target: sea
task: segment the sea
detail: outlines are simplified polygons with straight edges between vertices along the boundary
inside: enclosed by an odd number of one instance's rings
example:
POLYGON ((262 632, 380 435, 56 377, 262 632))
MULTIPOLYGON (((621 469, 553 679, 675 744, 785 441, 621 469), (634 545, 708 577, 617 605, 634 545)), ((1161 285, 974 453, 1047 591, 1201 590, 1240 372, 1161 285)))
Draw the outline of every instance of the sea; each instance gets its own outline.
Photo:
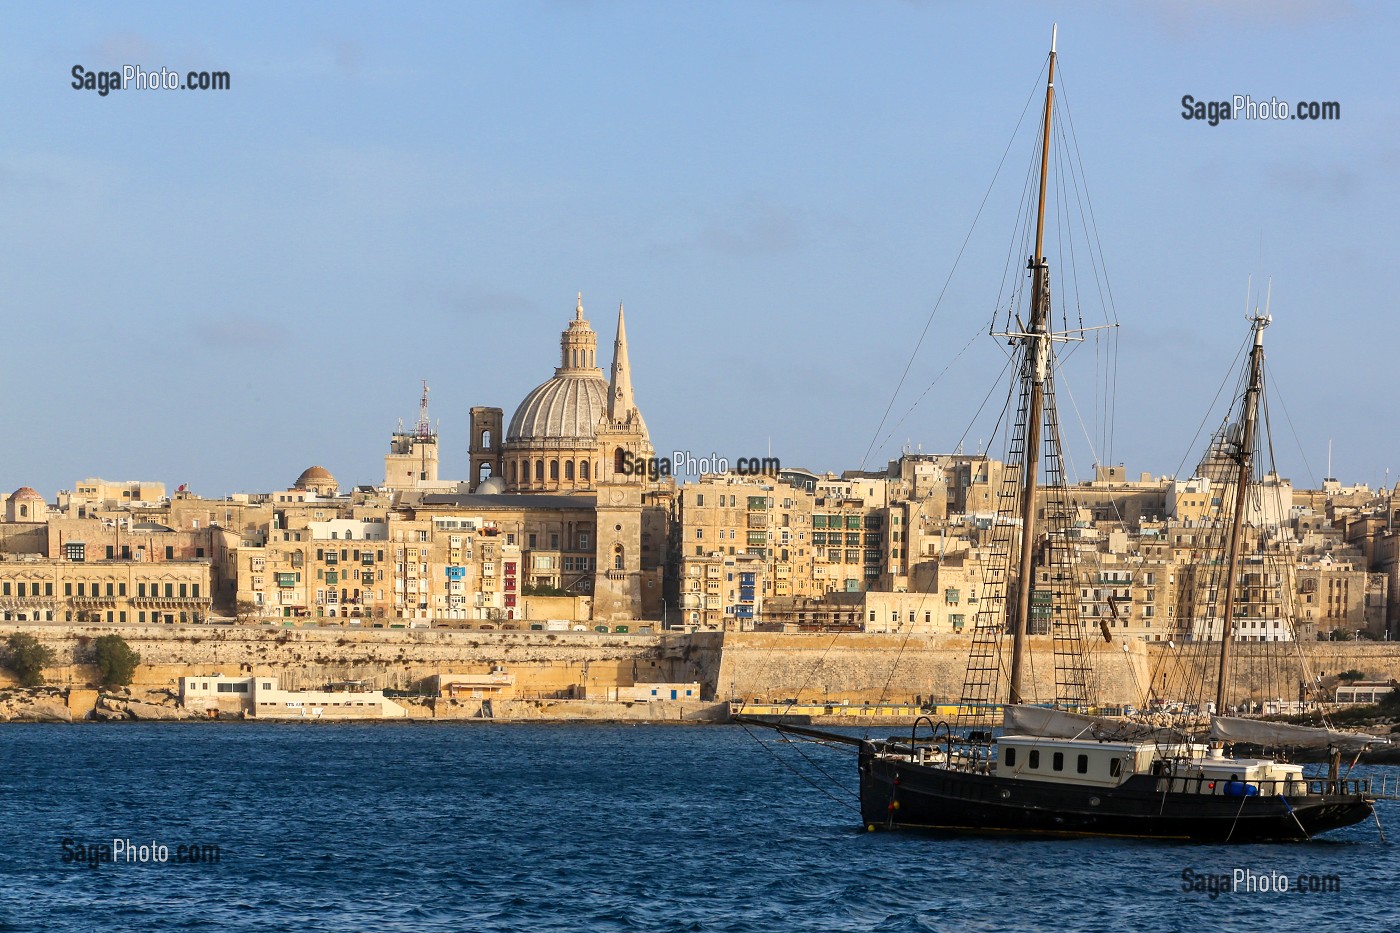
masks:
MULTIPOLYGON (((850 749, 784 742, 739 726, 554 724, 136 724, 0 726, 0 931, 625 931, 1271 930, 1400 929, 1400 861, 1370 822, 1304 844, 1239 846, 1128 841, 965 838, 864 831, 855 808, 855 761, 850 749)), ((1400 842, 1400 805, 1383 800, 1378 811, 1383 829, 1400 842)))

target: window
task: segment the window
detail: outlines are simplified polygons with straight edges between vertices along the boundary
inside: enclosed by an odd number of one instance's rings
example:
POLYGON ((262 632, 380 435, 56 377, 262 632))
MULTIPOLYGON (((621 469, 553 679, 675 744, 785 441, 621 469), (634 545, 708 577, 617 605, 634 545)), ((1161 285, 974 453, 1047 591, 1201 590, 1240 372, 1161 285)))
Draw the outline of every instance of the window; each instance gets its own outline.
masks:
POLYGON ((1029 752, 1029 757, 1028 766, 1032 769, 1038 769, 1039 765, 1040 753, 1038 749, 1034 749, 1029 752))
POLYGON ((1121 759, 1115 758, 1110 760, 1109 765, 1109 772, 1111 777, 1118 777, 1121 773, 1121 759))
POLYGON ((1008 747, 1005 752, 1005 764, 1009 767, 1014 767, 1016 762, 1016 749, 1013 747, 1008 747))
POLYGON ((77 562, 83 562, 85 559, 85 544, 77 542, 65 544, 65 556, 67 560, 77 562))
POLYGON ((1053 753, 1052 764, 1052 769, 1055 771, 1062 771, 1064 767, 1064 753, 1058 751, 1053 753))
POLYGON ((1088 774, 1088 758, 1087 754, 1079 754, 1077 757, 1077 772, 1080 774, 1088 774))

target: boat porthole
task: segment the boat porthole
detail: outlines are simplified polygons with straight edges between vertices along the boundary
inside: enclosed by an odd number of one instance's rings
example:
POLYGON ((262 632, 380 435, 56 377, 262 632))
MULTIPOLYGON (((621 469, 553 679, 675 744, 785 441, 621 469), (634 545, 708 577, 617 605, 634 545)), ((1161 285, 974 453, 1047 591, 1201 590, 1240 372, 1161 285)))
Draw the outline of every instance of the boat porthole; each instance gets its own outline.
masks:
POLYGON ((1009 789, 1002 789, 1000 792, 1000 796, 1004 799, 1008 799, 1011 795, 1009 789))
POLYGON ((1097 807, 1101 804, 1100 798, 1096 797, 1091 797, 1089 800, 1089 805, 1097 807))

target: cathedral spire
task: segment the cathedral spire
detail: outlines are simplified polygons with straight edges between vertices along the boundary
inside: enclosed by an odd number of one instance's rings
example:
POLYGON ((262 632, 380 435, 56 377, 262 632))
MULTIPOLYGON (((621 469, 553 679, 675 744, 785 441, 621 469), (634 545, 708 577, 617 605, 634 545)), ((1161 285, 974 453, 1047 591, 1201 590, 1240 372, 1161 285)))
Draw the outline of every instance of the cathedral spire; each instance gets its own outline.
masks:
POLYGON ((615 423, 625 422, 635 406, 631 384, 623 306, 620 301, 609 389, 608 418, 615 423))

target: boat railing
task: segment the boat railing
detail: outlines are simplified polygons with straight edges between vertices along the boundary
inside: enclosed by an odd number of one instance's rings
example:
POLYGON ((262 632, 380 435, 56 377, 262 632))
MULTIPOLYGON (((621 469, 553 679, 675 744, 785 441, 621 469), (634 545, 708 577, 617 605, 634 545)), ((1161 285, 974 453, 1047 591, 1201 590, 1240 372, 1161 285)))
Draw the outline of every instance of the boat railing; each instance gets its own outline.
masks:
POLYGON ((927 749, 919 747, 918 729, 921 723, 927 723, 932 733, 922 741, 926 745, 943 746, 946 760, 951 760, 953 756, 953 746, 954 740, 950 725, 945 721, 939 721, 936 725, 928 715, 921 715, 915 721, 911 729, 909 752, 911 762, 917 758, 922 761, 927 759, 927 749))
POLYGON ((1400 799, 1400 773, 1393 773, 1388 770, 1380 774, 1378 787, 1376 778, 1369 779, 1369 796, 1378 799, 1400 799))
POLYGON ((1289 796, 1320 795, 1372 796, 1372 781, 1368 778, 1341 779, 1301 778, 1277 779, 1223 779, 1202 774, 1158 778, 1157 792, 1188 793, 1221 796, 1289 796))
POLYGON ((1309 794, 1325 795, 1370 796, 1372 789, 1372 781, 1368 778, 1362 778, 1348 779, 1344 778, 1332 779, 1319 779, 1315 778, 1307 780, 1309 794))

